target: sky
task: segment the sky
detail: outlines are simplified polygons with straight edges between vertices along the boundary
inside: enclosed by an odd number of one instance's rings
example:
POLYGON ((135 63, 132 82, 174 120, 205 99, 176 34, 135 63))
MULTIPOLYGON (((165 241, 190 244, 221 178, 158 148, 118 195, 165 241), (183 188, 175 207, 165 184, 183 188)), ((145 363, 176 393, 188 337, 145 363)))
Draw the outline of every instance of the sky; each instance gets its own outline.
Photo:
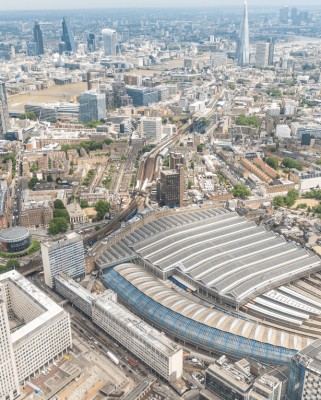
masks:
MULTIPOLYGON (((114 0, 110 1, 106 0, 26 0, 16 0, 6 1, 2 0, 0 3, 0 10, 39 10, 62 9, 114 8, 129 7, 131 8, 136 7, 206 7, 224 6, 241 6, 243 2, 242 0, 198 0, 196 3, 195 0, 164 0, 151 2, 150 0, 114 0)), ((281 7, 287 4, 290 8, 293 6, 297 6, 301 8, 308 8, 307 4, 310 6, 320 6, 320 0, 308 0, 306 4, 302 3, 302 0, 291 0, 290 4, 286 1, 282 2, 278 0, 269 0, 268 4, 272 7, 281 7)), ((266 8, 267 4, 265 0, 248 0, 248 6, 257 8, 261 4, 266 8)))

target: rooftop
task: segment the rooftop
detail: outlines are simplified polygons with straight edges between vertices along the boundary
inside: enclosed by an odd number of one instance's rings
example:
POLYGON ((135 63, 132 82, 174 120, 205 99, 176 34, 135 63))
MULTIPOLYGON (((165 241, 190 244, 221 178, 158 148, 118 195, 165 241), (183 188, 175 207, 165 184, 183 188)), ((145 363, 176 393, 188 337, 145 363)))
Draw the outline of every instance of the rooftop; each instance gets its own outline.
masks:
POLYGON ((19 226, 15 226, 17 227, 8 228, 1 231, 0 236, 0 240, 5 240, 3 241, 10 240, 20 239, 29 234, 29 230, 27 228, 19 226))

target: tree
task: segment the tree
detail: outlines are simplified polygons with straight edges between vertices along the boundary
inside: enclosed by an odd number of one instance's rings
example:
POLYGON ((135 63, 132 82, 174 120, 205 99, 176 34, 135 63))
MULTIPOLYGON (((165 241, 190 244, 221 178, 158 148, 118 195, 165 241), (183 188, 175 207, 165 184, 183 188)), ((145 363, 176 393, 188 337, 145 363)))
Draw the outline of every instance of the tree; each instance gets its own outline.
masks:
POLYGON ((48 233, 54 235, 60 232, 63 232, 67 230, 68 228, 68 223, 65 218, 58 217, 52 219, 49 225, 48 233))
POLYGON ((193 182, 191 181, 189 181, 188 184, 188 189, 189 189, 193 186, 193 182))
POLYGON ((294 168, 300 171, 302 171, 303 165, 299 163, 292 159, 288 157, 285 157, 282 162, 285 167, 290 168, 294 168))
POLYGON ((57 218, 64 218, 68 223, 69 221, 69 214, 67 210, 65 209, 55 209, 54 212, 54 217, 57 218))
POLYGON ((65 207, 63 203, 60 199, 56 199, 54 202, 54 208, 57 209, 65 209, 65 207))
POLYGON ((244 185, 238 185, 238 184, 233 187, 235 188, 231 191, 234 197, 243 198, 247 197, 252 195, 249 189, 244 185))
POLYGON ((108 145, 114 142, 113 141, 113 140, 109 138, 107 138, 103 140, 103 143, 108 145))
POLYGON ((295 189, 291 189, 291 191, 290 189, 287 196, 289 197, 293 197, 295 200, 299 198, 299 191, 295 189))
POLYGON ((66 152, 71 149, 71 146, 67 144, 62 144, 61 146, 61 150, 66 152))
POLYGON ((259 84, 256 84, 255 88, 259 89, 262 88, 262 84, 261 83, 257 83, 259 84))
POLYGON ((142 149, 143 154, 144 153, 147 152, 149 152, 153 149, 152 148, 148 146, 144 146, 142 149))
POLYGON ((33 190, 33 189, 36 184, 37 183, 39 182, 38 178, 34 177, 33 177, 29 180, 28 185, 29 189, 32 190, 33 190))
POLYGON ((47 182, 53 182, 53 180, 52 175, 47 175, 47 182))
POLYGON ((100 226, 98 225, 96 226, 95 227, 96 232, 97 231, 100 230, 100 226))
POLYGON ((94 205, 94 209, 95 209, 97 213, 97 217, 98 219, 102 219, 105 216, 109 209, 109 204, 108 202, 101 199, 96 203, 94 205))
POLYGON ((89 206, 89 204, 87 200, 81 200, 80 204, 81 208, 85 208, 89 206))
POLYGON ((321 164, 321 159, 317 159, 319 160, 316 160, 316 164, 319 165, 321 164))
POLYGON ((234 84, 230 84, 229 87, 231 90, 235 90, 236 86, 234 84))
POLYGON ((11 260, 13 259, 9 260, 8 260, 6 264, 7 269, 10 270, 14 268, 16 269, 21 267, 20 266, 20 265, 18 261, 16 260, 11 260))
POLYGON ((183 147, 184 145, 185 144, 181 142, 180 145, 180 147, 183 147))
POLYGON ((128 158, 124 155, 121 155, 121 160, 124 161, 128 158))
POLYGON ((194 169, 194 161, 192 160, 191 159, 190 164, 191 168, 194 169))
POLYGON ((74 228, 74 224, 72 222, 70 225, 70 229, 73 230, 74 228))
POLYGON ((293 206, 295 202, 295 198, 288 195, 288 196, 285 197, 284 202, 286 206, 290 208, 291 207, 293 206))
POLYGON ((284 197, 282 196, 275 196, 273 200, 273 203, 278 206, 283 206, 284 204, 284 197))
POLYGON ((29 112, 23 113, 19 115, 19 119, 24 120, 22 119, 37 120, 37 118, 34 112, 33 111, 29 112))
POLYGON ((279 163, 278 159, 275 157, 269 157, 266 159, 266 163, 271 167, 276 170, 278 169, 279 163))

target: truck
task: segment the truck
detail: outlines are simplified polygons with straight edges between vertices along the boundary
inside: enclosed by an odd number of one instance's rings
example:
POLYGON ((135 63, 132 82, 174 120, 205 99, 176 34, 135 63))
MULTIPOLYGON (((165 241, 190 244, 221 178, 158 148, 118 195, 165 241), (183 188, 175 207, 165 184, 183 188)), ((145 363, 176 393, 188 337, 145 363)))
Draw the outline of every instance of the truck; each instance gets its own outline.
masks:
POLYGON ((118 358, 114 356, 111 352, 108 351, 106 354, 117 366, 119 363, 119 362, 118 358))
POLYGON ((128 359, 128 363, 132 365, 133 367, 137 367, 138 364, 133 360, 130 358, 128 359))

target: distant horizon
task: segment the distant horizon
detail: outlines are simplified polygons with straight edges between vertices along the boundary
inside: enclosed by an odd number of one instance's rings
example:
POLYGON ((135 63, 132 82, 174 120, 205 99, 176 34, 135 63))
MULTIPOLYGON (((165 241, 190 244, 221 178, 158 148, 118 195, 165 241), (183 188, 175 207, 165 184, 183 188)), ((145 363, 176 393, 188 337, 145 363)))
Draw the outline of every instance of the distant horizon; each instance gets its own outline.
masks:
MULTIPOLYGON (((196 7, 194 0, 163 0, 160 6, 150 6, 150 2, 146 0, 136 0, 136 6, 131 5, 134 4, 129 0, 119 0, 116 7, 109 5, 106 8, 104 0, 91 0, 92 5, 89 9, 87 0, 56 0, 54 9, 52 3, 41 0, 29 0, 26 8, 26 4, 25 0, 13 0, 4 7, 0 5, 0 11, 4 12, 18 11, 16 12, 33 11, 57 11, 61 10, 68 11, 100 10, 145 9, 165 9, 186 8, 190 9, 211 8, 216 8, 227 9, 231 7, 242 7, 243 3, 243 0, 226 0, 223 5, 221 0, 200 0, 196 7), (48 8, 46 5, 48 2, 48 8)), ((275 0, 270 1, 268 5, 258 5, 255 0, 248 0, 248 9, 279 9, 287 5, 289 9, 295 7, 301 10, 312 8, 317 8, 321 9, 321 5, 319 0, 310 0, 308 5, 304 5, 298 0, 294 0, 289 4, 282 4, 275 0)))

